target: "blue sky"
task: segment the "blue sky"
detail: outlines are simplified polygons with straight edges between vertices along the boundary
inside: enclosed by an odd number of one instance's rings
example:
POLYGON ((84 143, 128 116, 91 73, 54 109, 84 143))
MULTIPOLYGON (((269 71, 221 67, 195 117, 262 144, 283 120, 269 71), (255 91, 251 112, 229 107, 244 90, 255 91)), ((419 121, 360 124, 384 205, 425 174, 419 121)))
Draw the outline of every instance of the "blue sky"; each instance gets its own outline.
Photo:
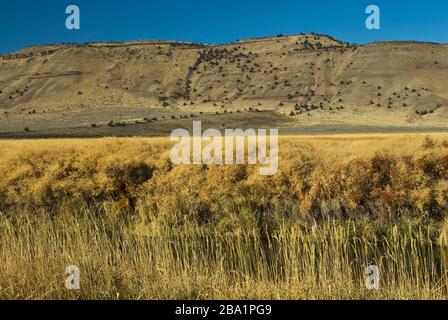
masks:
POLYGON ((448 43, 448 0, 428 0, 424 1, 408 0, 332 0, 164 0, 108 0, 21 0, 7 1, 3 0, 0 5, 0 54, 14 51, 29 45, 50 43, 103 41, 112 40, 161 39, 210 43, 224 43, 247 37, 281 34, 291 34, 303 32, 312 32, 329 34, 341 40, 360 44, 380 40, 412 40, 448 43), (71 4, 79 5, 81 12, 81 30, 68 31, 65 27, 65 8, 71 4), (381 30, 366 30, 365 25, 365 8, 372 3, 381 8, 381 30))

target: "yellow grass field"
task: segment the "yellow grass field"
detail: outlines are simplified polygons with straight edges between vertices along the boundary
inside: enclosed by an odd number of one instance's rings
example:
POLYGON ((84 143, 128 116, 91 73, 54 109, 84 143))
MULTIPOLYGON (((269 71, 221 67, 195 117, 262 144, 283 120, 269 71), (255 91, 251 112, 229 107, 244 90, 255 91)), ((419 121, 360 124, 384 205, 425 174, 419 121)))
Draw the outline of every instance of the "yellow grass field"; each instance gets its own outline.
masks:
POLYGON ((279 172, 273 176, 260 176, 256 165, 172 165, 170 158, 171 143, 168 138, 114 138, 66 140, 0 140, 0 299, 16 298, 33 299, 395 299, 448 299, 448 133, 426 134, 381 134, 318 136, 281 136, 279 144, 279 172), (65 289, 66 269, 69 265, 77 265, 81 272, 81 290, 65 289), (365 268, 370 265, 378 266, 381 273, 379 290, 367 290, 365 268))

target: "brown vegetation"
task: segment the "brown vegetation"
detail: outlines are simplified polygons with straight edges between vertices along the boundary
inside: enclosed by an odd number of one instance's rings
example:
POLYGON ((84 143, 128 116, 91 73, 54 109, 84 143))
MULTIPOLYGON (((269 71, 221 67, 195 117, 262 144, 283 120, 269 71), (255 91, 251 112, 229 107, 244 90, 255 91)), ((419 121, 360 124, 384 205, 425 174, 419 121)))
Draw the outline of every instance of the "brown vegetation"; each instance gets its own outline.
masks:
POLYGON ((444 134, 404 135, 359 135, 284 137, 280 138, 280 163, 278 175, 262 178, 255 166, 173 166, 169 157, 171 143, 164 139, 138 139, 1 141, 0 224, 0 298, 128 298, 135 299, 184 298, 188 299, 271 298, 297 299, 310 298, 432 298, 443 299, 448 296, 446 265, 448 190, 448 136, 444 134), (63 288, 65 266, 77 264, 82 272, 81 290, 73 292, 63 288), (366 291, 364 269, 370 263, 381 268, 381 291, 366 291))

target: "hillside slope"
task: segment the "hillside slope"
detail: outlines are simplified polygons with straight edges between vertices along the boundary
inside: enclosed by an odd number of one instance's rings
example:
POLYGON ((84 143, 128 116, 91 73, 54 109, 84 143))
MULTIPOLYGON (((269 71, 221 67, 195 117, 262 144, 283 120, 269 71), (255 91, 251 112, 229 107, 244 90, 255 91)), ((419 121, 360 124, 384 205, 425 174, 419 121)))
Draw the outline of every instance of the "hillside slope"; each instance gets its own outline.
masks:
POLYGON ((70 126, 81 126, 96 122, 106 123, 110 120, 134 121, 144 115, 180 116, 184 113, 218 113, 257 110, 276 110, 298 124, 343 123, 394 125, 443 125, 448 122, 448 47, 440 44, 404 42, 375 43, 363 46, 350 45, 326 36, 306 34, 243 40, 230 44, 216 46, 162 41, 148 41, 121 43, 94 43, 82 45, 55 45, 30 47, 18 52, 0 57, 0 131, 14 131, 28 124, 45 127, 70 126))

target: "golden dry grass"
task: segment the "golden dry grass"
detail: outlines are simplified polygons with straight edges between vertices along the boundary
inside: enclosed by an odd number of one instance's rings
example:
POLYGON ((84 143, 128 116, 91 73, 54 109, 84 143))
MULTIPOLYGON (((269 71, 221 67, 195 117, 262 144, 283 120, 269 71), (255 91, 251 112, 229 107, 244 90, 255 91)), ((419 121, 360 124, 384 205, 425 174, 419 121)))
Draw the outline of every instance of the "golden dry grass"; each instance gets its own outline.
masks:
POLYGON ((0 141, 0 298, 48 299, 52 298, 123 299, 217 299, 249 298, 298 299, 385 299, 431 298, 444 299, 448 298, 448 280, 446 276, 448 227, 448 134, 419 134, 280 137, 280 170, 274 177, 261 177, 256 166, 173 166, 169 159, 171 145, 167 139, 132 138, 128 139, 0 141), (81 290, 75 292, 64 289, 65 267, 72 263, 81 268, 81 290), (364 268, 371 263, 379 266, 381 273, 381 290, 371 292, 365 288, 364 268))

